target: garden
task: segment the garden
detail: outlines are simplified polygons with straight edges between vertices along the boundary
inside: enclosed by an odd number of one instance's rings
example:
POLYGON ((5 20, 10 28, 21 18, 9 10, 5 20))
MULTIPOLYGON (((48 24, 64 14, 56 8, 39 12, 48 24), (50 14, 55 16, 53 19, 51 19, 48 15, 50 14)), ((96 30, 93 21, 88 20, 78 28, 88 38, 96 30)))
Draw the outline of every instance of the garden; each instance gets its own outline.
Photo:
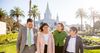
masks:
MULTIPOLYGON (((0 52, 3 53, 1 52, 6 53, 16 53, 16 41, 18 33, 11 33, 4 35, 0 35, 0 52)), ((100 38, 95 37, 91 36, 81 36, 83 40, 83 43, 87 46, 95 46, 100 45, 100 38)), ((100 48, 92 48, 94 49, 88 48, 90 49, 85 48, 84 51, 84 53, 100 53, 100 48)))

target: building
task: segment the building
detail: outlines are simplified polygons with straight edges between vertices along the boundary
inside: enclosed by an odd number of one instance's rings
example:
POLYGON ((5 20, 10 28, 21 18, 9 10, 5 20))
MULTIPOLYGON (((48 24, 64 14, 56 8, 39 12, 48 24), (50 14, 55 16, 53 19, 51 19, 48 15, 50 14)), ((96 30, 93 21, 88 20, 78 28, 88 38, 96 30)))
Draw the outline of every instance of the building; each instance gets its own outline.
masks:
POLYGON ((48 23, 48 25, 49 25, 52 30, 59 21, 59 18, 57 14, 56 20, 52 19, 52 15, 50 11, 48 3, 47 2, 47 6, 44 14, 44 19, 36 21, 36 24, 40 25, 39 26, 43 23, 48 23))
POLYGON ((1 22, 0 20, 0 36, 2 34, 6 34, 6 23, 5 22, 1 22))

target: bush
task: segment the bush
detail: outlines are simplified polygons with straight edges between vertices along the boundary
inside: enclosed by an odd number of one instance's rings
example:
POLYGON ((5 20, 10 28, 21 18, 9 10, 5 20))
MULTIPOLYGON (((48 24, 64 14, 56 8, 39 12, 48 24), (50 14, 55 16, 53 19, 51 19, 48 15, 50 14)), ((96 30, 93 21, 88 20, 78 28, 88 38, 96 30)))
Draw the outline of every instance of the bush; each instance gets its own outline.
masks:
POLYGON ((83 42, 85 45, 93 46, 98 45, 100 45, 100 38, 97 38, 93 36, 82 36, 83 42))
POLYGON ((11 34, 1 35, 0 36, 0 44, 7 43, 11 41, 16 40, 17 36, 17 33, 9 33, 11 34))

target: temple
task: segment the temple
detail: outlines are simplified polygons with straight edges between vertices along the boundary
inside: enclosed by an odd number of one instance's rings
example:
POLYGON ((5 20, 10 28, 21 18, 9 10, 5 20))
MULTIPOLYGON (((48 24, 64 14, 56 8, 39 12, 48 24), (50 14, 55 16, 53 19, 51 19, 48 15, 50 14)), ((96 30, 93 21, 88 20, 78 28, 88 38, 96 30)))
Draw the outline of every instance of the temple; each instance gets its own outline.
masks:
POLYGON ((52 19, 52 15, 49 8, 49 4, 47 2, 47 6, 44 14, 44 19, 40 20, 39 21, 40 26, 42 23, 48 23, 48 25, 49 25, 51 29, 53 29, 59 20, 58 14, 55 21, 55 19, 52 19))

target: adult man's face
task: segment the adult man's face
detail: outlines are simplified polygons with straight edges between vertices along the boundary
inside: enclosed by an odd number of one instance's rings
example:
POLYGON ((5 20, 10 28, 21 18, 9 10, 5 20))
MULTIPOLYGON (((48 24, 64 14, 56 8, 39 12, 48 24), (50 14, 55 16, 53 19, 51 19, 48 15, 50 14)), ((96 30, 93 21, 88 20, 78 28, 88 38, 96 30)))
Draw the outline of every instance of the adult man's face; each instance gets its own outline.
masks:
POLYGON ((28 22, 27 25, 28 28, 33 28, 33 23, 32 22, 28 22))

